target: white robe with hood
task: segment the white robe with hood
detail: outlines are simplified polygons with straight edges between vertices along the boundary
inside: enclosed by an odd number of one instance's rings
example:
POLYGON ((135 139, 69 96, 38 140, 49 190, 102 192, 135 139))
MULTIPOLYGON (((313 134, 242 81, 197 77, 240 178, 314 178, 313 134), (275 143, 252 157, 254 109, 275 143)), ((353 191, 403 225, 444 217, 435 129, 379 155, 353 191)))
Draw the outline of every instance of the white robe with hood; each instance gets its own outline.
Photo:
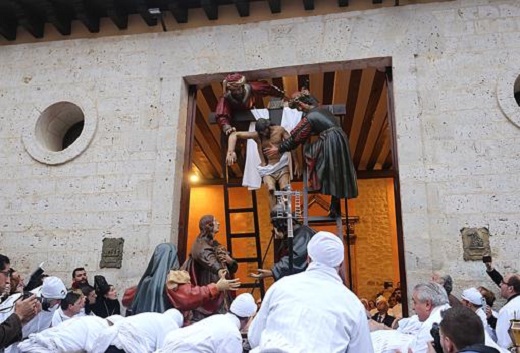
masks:
POLYGON ((347 353, 373 353, 368 323, 364 307, 358 297, 345 287, 335 269, 312 261, 305 272, 285 277, 274 283, 267 292, 260 309, 250 326, 248 334, 249 344, 254 348, 253 352, 277 352, 300 353, 308 352, 347 353))
POLYGON ((176 309, 170 309, 163 313, 147 312, 124 318, 110 327, 101 334, 93 348, 92 353, 104 353, 109 346, 113 345, 118 348, 123 350, 127 353, 151 353, 163 345, 164 337, 171 331, 177 329, 183 325, 183 315, 176 309))
POLYGON ((241 334, 239 330, 240 326, 240 321, 235 315, 228 313, 223 315, 221 314, 213 315, 189 326, 169 333, 164 340, 164 344, 161 349, 157 350, 156 353, 190 353, 194 352, 203 353, 243 353, 241 334))

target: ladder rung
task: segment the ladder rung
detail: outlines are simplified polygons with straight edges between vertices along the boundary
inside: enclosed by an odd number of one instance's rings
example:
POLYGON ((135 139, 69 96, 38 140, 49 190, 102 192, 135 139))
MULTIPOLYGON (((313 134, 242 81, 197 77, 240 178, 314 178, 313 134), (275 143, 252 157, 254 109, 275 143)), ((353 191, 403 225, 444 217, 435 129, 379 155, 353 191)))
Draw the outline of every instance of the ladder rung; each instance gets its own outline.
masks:
MULTIPOLYGON (((336 220, 335 218, 331 218, 327 216, 310 216, 312 217, 308 217, 308 223, 311 224, 336 224, 336 220)), ((346 221, 345 220, 344 216, 343 218, 342 216, 342 222, 346 221)))
POLYGON ((232 188, 239 187, 243 187, 242 183, 239 181, 234 182, 230 181, 225 184, 227 186, 225 187, 232 188))
POLYGON ((230 209, 229 208, 228 213, 243 213, 254 212, 254 209, 250 207, 246 207, 248 208, 240 208, 230 209))
POLYGON ((256 257, 246 257, 242 258, 235 258, 233 259, 240 263, 251 262, 258 262, 258 258, 256 257))
POLYGON ((308 189, 304 191, 308 194, 319 194, 322 192, 319 190, 308 190, 308 189))
POLYGON ((234 238, 256 238, 257 236, 257 234, 255 233, 232 233, 227 235, 229 236, 227 237, 234 238))
POLYGON ((240 286, 240 288, 259 288, 260 286, 260 282, 256 281, 258 282, 250 283, 242 283, 240 286))

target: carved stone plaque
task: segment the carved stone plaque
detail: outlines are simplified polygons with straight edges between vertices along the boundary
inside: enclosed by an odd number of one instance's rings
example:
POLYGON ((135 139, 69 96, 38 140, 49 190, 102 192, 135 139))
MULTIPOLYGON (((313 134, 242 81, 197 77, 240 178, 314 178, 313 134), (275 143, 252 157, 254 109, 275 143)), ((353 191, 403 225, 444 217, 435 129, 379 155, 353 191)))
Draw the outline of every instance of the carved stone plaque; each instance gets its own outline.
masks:
POLYGON ((483 228, 462 228, 461 232, 463 247, 463 259, 466 261, 482 261, 483 256, 491 255, 490 245, 489 240, 489 232, 487 228, 481 227, 483 228))
POLYGON ((121 268, 122 264, 123 252, 124 238, 104 238, 103 240, 101 261, 100 262, 100 268, 121 268))

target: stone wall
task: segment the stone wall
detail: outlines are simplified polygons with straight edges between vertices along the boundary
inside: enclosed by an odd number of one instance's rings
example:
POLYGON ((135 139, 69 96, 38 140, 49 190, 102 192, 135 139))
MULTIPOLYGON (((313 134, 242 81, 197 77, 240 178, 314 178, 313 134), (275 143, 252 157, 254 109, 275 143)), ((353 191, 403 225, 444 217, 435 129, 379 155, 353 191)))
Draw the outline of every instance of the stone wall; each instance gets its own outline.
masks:
POLYGON ((186 82, 196 75, 234 71, 258 70, 389 56, 393 61, 395 111, 407 276, 409 285, 426 278, 432 270, 445 270, 455 276, 455 291, 485 275, 481 263, 463 263, 459 229, 465 226, 487 226, 492 234, 491 245, 499 268, 518 268, 518 245, 520 198, 520 129, 513 123, 519 108, 513 102, 513 86, 497 98, 497 84, 506 77, 509 83, 520 73, 517 59, 520 55, 519 28, 520 7, 515 0, 460 0, 454 1, 234 25, 218 26, 161 33, 4 46, 0 52, 0 190, 2 194, 0 212, 1 250, 13 258, 15 267, 26 270, 45 260, 47 267, 68 281, 72 267, 83 265, 91 272, 97 272, 102 237, 125 237, 125 256, 122 270, 103 271, 121 287, 137 280, 152 250, 159 241, 176 240, 187 108, 186 82), (79 106, 86 116, 96 118, 97 128, 87 149, 73 160, 61 165, 48 166, 34 160, 26 153, 21 137, 45 108, 58 101, 69 101, 79 106))

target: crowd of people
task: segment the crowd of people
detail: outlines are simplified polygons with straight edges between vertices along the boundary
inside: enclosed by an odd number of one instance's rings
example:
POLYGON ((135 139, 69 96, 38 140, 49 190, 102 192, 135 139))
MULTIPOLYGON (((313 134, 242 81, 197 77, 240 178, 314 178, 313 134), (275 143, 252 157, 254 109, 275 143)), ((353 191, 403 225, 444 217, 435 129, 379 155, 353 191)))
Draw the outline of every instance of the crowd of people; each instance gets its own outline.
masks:
MULTIPOLYGON (((3 294, 0 306, 0 349, 10 353, 21 352, 165 353, 170 352, 288 352, 438 353, 475 352, 487 353, 508 352, 515 346, 508 332, 511 319, 520 318, 520 276, 516 274, 501 275, 490 262, 486 263, 486 272, 499 288, 501 297, 507 301, 497 312, 494 293, 485 287, 479 286, 463 289, 460 300, 452 295, 453 282, 450 276, 434 273, 430 281, 416 284, 411 292, 413 316, 403 317, 401 306, 401 289, 388 286, 373 300, 360 299, 344 285, 340 273, 343 264, 344 246, 340 238, 326 231, 304 235, 307 263, 293 274, 276 270, 281 274, 267 292, 259 307, 250 293, 231 295, 240 285, 239 279, 228 278, 238 265, 214 238, 220 223, 212 216, 204 216, 199 223, 200 233, 185 264, 179 267, 175 246, 171 244, 158 245, 142 278, 137 286, 126 291, 123 301, 129 312, 123 317, 115 288, 101 276, 94 276, 94 286, 90 285, 84 267, 72 271, 72 282, 69 288, 57 277, 42 275, 41 271, 35 272, 41 282, 32 277, 25 286, 22 276, 12 268, 8 257, 0 254, 0 290, 3 294)), ((287 230, 278 223, 282 234, 287 230)), ((283 258, 275 267, 285 264, 283 258)), ((273 225, 278 224, 273 213, 273 225)))

